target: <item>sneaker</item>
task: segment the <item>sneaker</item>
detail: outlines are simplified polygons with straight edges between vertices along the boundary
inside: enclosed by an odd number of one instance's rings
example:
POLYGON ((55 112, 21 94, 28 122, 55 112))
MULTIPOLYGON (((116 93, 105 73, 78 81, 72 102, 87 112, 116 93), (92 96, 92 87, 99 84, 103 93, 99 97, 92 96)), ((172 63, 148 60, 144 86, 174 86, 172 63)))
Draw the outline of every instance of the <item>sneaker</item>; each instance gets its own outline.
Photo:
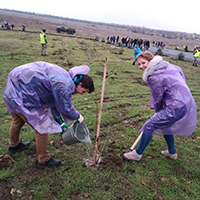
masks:
POLYGON ((124 157, 129 160, 134 160, 138 161, 141 160, 141 159, 143 155, 141 155, 137 154, 136 150, 133 150, 133 151, 126 153, 124 153, 124 157))
POLYGON ((50 166, 48 167, 58 166, 62 163, 61 162, 60 160, 56 160, 56 159, 51 158, 47 161, 42 163, 38 162, 38 167, 45 167, 50 166))
POLYGON ((30 144, 29 140, 28 142, 20 142, 17 146, 13 147, 9 147, 8 151, 13 152, 15 152, 26 149, 30 144))
POLYGON ((179 157, 178 156, 175 152, 175 154, 170 154, 168 150, 164 150, 166 151, 161 151, 161 154, 165 156, 166 157, 168 157, 174 160, 175 160, 179 157))

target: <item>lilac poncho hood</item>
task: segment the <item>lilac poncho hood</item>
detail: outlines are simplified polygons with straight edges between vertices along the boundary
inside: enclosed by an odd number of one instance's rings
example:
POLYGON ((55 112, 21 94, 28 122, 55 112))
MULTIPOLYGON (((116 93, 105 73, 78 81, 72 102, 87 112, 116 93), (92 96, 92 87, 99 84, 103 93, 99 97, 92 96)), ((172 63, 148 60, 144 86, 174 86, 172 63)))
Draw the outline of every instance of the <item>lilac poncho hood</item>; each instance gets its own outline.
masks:
POLYGON ((45 133, 56 133, 62 131, 60 125, 49 117, 49 112, 45 112, 45 109, 51 109, 54 118, 63 117, 66 123, 75 120, 79 117, 79 113, 74 107, 71 101, 72 94, 74 93, 76 86, 73 81, 72 78, 78 74, 86 75, 90 70, 89 66, 83 65, 72 68, 68 72, 62 68, 56 65, 50 63, 39 61, 40 62, 31 63, 27 64, 17 67, 10 72, 8 76, 8 79, 4 94, 4 98, 5 104, 8 110, 11 114, 15 113, 19 113, 24 115, 27 119, 29 123, 33 126, 35 130, 42 134, 45 133))
MULTIPOLYGON (((196 104, 190 91, 189 87, 187 86, 184 74, 181 68, 177 66, 173 65, 168 62, 163 60, 161 56, 155 56, 149 63, 143 74, 144 81, 148 82, 148 86, 150 87, 151 95, 151 100, 154 105, 155 112, 158 114, 160 111, 159 118, 167 123, 166 115, 162 117, 161 111, 166 107, 174 109, 179 108, 186 108, 186 114, 179 120, 172 124, 170 128, 163 123, 163 126, 154 130, 153 134, 159 135, 161 134, 170 132, 174 134, 185 135, 189 135, 195 130, 197 121, 197 111, 196 104)), ((175 113, 168 113, 169 115, 173 115, 175 113)), ((143 128, 140 130, 143 131, 143 128)))

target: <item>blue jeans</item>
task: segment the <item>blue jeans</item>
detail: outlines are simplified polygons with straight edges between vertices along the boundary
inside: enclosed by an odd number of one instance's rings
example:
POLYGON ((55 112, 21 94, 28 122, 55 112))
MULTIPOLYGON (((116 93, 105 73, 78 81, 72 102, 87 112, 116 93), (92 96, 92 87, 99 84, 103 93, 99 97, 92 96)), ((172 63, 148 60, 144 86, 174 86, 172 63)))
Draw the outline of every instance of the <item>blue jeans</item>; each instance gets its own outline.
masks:
MULTIPOLYGON (((143 152, 151 140, 152 136, 153 135, 148 135, 143 133, 140 143, 136 150, 136 152, 140 155, 144 154, 143 153, 143 152)), ((168 150, 170 154, 175 154, 176 152, 174 140, 174 136, 172 135, 163 135, 168 146, 168 150)))
POLYGON ((163 135, 168 146, 168 150, 170 154, 175 154, 176 152, 175 147, 174 138, 173 134, 169 134, 171 133, 170 128, 175 122, 185 116, 188 107, 184 106, 180 108, 167 108, 167 107, 162 110, 147 121, 144 126, 144 131, 139 145, 136 151, 139 155, 143 154, 143 152, 151 140, 153 131, 156 129, 162 129, 163 133, 163 135), (167 135, 166 133, 167 131, 167 135))

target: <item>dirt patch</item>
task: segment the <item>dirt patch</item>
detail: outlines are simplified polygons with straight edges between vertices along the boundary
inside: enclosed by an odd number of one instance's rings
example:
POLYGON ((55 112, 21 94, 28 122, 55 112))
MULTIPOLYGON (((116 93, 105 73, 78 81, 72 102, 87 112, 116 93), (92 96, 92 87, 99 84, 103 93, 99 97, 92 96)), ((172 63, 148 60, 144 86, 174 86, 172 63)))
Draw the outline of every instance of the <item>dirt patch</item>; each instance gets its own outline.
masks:
POLYGON ((132 60, 134 58, 119 58, 122 60, 132 60))
POLYGON ((135 80, 131 83, 136 83, 144 86, 148 86, 148 83, 144 82, 144 81, 141 77, 137 77, 131 76, 131 80, 135 80))
MULTIPOLYGON (((121 104, 114 106, 113 105, 110 109, 109 107, 108 110, 112 110, 116 108, 125 108, 130 106, 133 104, 127 103, 123 104, 121 104)), ((104 102, 112 102, 115 100, 107 100, 104 102)), ((123 113, 120 114, 119 112, 118 115, 120 115, 123 113)), ((122 93, 122 92, 123 91, 119 92, 122 93)))
POLYGON ((122 71, 122 73, 131 73, 133 72, 127 71, 122 71))
POLYGON ((50 145, 54 146, 57 150, 58 149, 65 147, 67 145, 64 144, 62 139, 58 139, 60 140, 57 140, 50 142, 50 145))
POLYGON ((103 102, 107 103, 111 103, 115 101, 111 99, 108 98, 110 97, 105 97, 103 101, 103 102))
POLYGON ((12 195, 10 193, 11 189, 9 185, 8 186, 8 182, 4 180, 0 180, 0 199, 5 200, 12 199, 12 195))
MULTIPOLYGON (((5 180, 0 180, 0 199, 3 200, 8 200, 15 199, 14 196, 16 196, 20 194, 20 191, 15 189, 16 188, 12 188, 12 187, 9 182, 8 182, 5 180)), ((31 200, 33 199, 33 195, 29 194, 30 195, 27 195, 21 198, 17 198, 20 200, 31 200)))
POLYGON ((143 125, 146 121, 146 119, 141 119, 143 120, 140 119, 136 121, 129 123, 132 125, 136 128, 142 128, 140 127, 141 125, 142 123, 143 125))
POLYGON ((112 167, 116 166, 119 166, 123 164, 123 162, 121 158, 117 155, 110 153, 109 154, 105 153, 104 152, 104 156, 102 162, 100 166, 105 169, 106 168, 109 166, 114 166, 112 167))
POLYGON ((146 109, 148 110, 152 109, 151 108, 149 104, 145 104, 141 106, 148 108, 146 109))
MULTIPOLYGON (((96 74, 102 76, 103 77, 104 76, 104 72, 96 72, 96 74)), ((106 79, 107 78, 110 76, 106 75, 106 79)), ((108 74, 107 72, 106 74, 108 74)))
POLYGON ((126 168, 127 169, 123 169, 122 167, 124 163, 120 156, 117 155, 113 153, 109 153, 108 155, 105 151, 103 160, 100 166, 103 169, 110 168, 120 172, 127 173, 135 173, 135 168, 134 170, 131 166, 126 168))
POLYGON ((180 175, 184 175, 185 177, 189 177, 191 173, 192 172, 187 171, 183 168, 175 166, 176 167, 172 167, 171 170, 171 172, 177 175, 180 174, 180 175))
POLYGON ((126 103, 124 104, 120 104, 118 107, 122 108, 131 106, 131 104, 130 103, 126 103))

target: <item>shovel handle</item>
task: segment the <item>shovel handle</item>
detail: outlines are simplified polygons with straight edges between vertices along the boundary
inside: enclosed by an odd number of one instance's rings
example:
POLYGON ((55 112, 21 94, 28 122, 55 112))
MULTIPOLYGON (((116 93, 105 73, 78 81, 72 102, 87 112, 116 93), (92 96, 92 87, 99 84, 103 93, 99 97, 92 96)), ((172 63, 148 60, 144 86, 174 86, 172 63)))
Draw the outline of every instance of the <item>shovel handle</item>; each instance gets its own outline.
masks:
POLYGON ((129 151, 131 150, 132 151, 136 146, 140 140, 142 136, 143 132, 142 131, 136 140, 131 147, 129 151))

